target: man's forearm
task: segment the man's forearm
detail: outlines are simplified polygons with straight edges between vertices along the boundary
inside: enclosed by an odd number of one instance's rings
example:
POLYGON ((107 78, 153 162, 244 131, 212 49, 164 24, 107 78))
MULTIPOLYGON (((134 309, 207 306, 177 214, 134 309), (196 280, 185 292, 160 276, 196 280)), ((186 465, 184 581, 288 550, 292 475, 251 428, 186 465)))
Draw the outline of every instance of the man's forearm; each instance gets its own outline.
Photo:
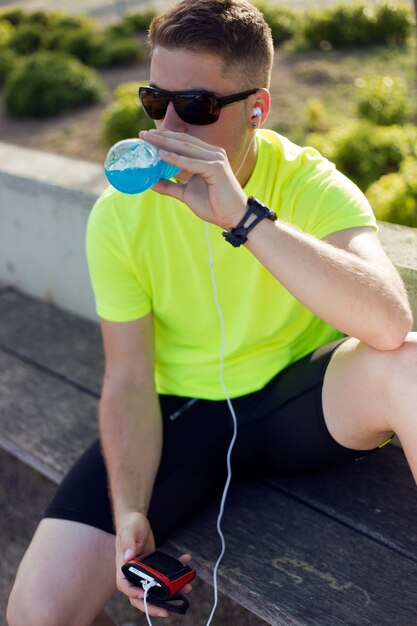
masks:
POLYGON ((99 412, 100 434, 109 480, 115 523, 117 528, 120 519, 129 512, 136 511, 146 515, 152 493, 155 478, 160 460, 162 445, 162 423, 158 399, 154 390, 146 387, 141 388, 133 387, 114 388, 104 385, 99 412))
POLYGON ((387 262, 387 266, 374 266, 368 261, 355 254, 335 247, 325 241, 318 240, 283 223, 264 220, 251 232, 246 245, 257 258, 281 283, 296 298, 318 316, 345 333, 353 336, 379 349, 392 349, 401 344, 410 327, 410 315, 406 296, 400 280, 387 262))

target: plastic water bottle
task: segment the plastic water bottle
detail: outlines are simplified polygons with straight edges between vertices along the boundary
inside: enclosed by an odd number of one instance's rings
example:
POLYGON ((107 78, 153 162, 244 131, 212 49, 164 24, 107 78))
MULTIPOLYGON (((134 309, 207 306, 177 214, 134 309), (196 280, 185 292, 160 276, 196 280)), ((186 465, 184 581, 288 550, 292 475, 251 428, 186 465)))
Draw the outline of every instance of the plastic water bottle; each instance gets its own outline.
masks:
POLYGON ((128 194, 135 194, 143 192, 154 185, 161 179, 168 179, 176 175, 181 169, 163 161, 159 156, 158 148, 140 139, 133 138, 120 141, 111 147, 106 157, 104 165, 106 176, 111 185, 121 192, 128 194))

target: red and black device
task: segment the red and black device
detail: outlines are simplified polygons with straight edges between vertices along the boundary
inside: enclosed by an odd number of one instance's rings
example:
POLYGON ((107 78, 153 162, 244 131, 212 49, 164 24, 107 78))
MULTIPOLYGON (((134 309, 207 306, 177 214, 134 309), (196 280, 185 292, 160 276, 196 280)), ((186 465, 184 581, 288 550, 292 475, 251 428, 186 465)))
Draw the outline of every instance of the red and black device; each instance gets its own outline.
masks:
POLYGON ((181 588, 194 579, 196 573, 194 569, 187 565, 183 565, 179 560, 161 551, 158 550, 140 558, 134 558, 125 563, 122 567, 122 571, 127 580, 134 585, 142 587, 143 585, 150 582, 154 584, 148 591, 148 597, 150 603, 167 609, 176 613, 185 614, 189 605, 188 601, 183 595, 178 593, 181 588))

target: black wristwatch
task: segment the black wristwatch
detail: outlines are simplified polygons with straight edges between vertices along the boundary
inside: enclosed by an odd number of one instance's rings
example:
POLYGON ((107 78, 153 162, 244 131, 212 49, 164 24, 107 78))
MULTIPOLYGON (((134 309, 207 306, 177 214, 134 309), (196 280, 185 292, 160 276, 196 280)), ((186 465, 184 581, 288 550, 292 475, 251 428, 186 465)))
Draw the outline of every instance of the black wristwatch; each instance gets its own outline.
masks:
POLYGON ((265 205, 255 198, 250 196, 247 201, 247 210, 237 226, 228 231, 223 231, 222 234, 225 239, 234 247, 238 247, 247 241, 248 234, 259 222, 265 218, 267 218, 273 221, 277 220, 277 216, 275 212, 271 210, 265 205), (245 224, 252 215, 256 216, 246 227, 245 224))

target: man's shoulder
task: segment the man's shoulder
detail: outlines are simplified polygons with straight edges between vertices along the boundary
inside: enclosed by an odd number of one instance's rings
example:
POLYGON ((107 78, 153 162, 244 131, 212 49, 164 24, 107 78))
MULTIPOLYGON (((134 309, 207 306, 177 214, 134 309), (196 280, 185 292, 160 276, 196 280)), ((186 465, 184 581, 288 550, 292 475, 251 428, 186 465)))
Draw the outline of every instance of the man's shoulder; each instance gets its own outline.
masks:
POLYGON ((279 153, 282 159, 289 162, 292 162, 304 159, 308 161, 315 161, 329 164, 333 168, 334 166, 319 152, 313 147, 306 145, 300 145, 274 130, 268 129, 262 129, 259 131, 259 146, 261 150, 269 150, 279 153))

